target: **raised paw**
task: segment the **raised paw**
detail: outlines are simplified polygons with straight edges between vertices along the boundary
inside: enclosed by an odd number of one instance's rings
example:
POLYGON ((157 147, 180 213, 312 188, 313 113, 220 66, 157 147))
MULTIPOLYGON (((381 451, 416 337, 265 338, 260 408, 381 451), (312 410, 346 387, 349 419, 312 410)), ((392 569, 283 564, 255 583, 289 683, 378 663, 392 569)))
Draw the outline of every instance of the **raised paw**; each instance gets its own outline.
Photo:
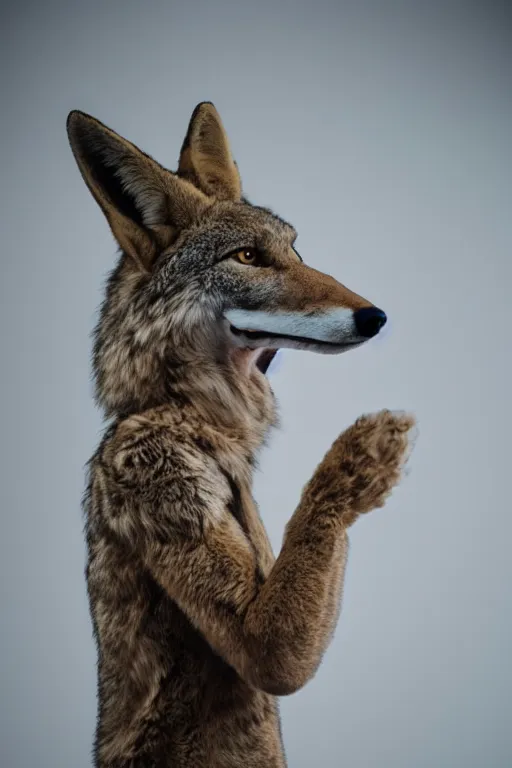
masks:
POLYGON ((384 410, 377 413, 362 416, 335 441, 317 471, 314 480, 320 499, 327 503, 336 503, 345 525, 350 526, 359 515, 383 506, 392 489, 399 481, 413 445, 415 420, 412 415, 402 412, 384 410))

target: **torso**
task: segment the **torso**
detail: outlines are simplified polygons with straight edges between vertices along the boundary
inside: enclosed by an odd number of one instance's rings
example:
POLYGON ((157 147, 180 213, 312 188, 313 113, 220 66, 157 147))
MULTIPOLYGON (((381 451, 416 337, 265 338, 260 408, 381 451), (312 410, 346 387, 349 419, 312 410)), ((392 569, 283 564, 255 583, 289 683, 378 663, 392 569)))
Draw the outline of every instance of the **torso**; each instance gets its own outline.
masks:
MULTIPOLYGON (((154 580, 134 553, 105 524, 105 508, 111 513, 118 500, 108 496, 108 485, 104 482, 106 448, 116 428, 112 427, 91 463, 89 492, 86 502, 88 549, 87 579, 91 610, 99 652, 99 717, 96 744, 96 764, 101 768, 233 768, 284 768, 285 762, 281 739, 277 700, 272 696, 249 686, 209 645, 174 602, 154 580)), ((240 435, 217 433, 213 435, 215 446, 214 454, 220 470, 235 486, 236 502, 231 510, 251 544, 263 579, 270 573, 274 558, 266 532, 250 491, 252 471, 250 451, 243 453, 240 435)), ((181 421, 177 432, 182 436, 184 419, 169 409, 161 408, 141 418, 173 428, 173 420, 181 421)), ((191 427, 191 439, 204 441, 203 450, 209 451, 208 431, 197 419, 200 438, 191 427)))

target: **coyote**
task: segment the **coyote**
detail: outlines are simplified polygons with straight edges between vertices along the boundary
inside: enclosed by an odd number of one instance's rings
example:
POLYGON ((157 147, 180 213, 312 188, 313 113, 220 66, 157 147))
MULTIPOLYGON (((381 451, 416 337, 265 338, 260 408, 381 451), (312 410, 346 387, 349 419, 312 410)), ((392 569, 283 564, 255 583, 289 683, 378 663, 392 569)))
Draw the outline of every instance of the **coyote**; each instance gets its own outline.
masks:
POLYGON ((98 449, 89 462, 88 488, 84 498, 88 552, 86 579, 98 656, 98 719, 93 753, 97 768, 281 768, 286 765, 276 698, 297 691, 315 674, 338 620, 347 550, 347 529, 360 515, 381 506, 399 479, 408 455, 413 416, 387 410, 362 417, 338 437, 303 490, 299 505, 288 523, 281 552, 276 560, 250 490, 259 450, 278 417, 266 371, 277 349, 285 347, 335 354, 354 348, 376 335, 387 319, 384 312, 334 279, 304 264, 295 248, 296 230, 268 209, 252 205, 242 193, 240 177, 220 117, 211 102, 199 103, 191 118, 176 172, 170 172, 96 119, 74 110, 66 121, 71 148, 87 186, 105 214, 120 249, 119 262, 110 277, 95 334, 93 358, 97 401, 110 421, 98 449))

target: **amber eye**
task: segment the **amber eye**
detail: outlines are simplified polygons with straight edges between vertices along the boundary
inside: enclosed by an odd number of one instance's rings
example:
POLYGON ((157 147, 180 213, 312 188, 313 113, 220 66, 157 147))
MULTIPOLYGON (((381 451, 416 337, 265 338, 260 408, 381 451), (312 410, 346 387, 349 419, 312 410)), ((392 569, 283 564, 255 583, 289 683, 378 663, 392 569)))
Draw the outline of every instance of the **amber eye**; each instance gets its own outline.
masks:
POLYGON ((256 265, 259 260, 259 255, 258 251, 254 248, 243 248, 233 254, 233 258, 235 258, 241 263, 245 265, 256 265))

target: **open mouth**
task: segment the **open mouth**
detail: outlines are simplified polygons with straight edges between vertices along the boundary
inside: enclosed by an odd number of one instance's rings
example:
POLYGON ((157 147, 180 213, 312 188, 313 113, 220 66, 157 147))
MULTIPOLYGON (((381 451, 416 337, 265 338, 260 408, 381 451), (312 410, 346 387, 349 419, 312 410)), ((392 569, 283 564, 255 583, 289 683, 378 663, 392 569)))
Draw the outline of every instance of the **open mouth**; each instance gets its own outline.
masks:
POLYGON ((256 366, 261 373, 266 374, 269 367, 278 351, 277 349, 269 349, 263 348, 256 361, 256 366))
POLYGON ((319 352, 336 354, 361 345, 360 341, 337 343, 288 334, 279 334, 268 331, 241 329, 230 324, 230 330, 233 335, 247 341, 249 347, 253 342, 255 348, 261 347, 261 352, 256 361, 256 367, 265 375, 272 361, 280 347, 288 347, 313 350, 319 352))
POLYGON ((316 347, 322 347, 331 348, 334 350, 340 350, 346 347, 356 346, 361 343, 360 341, 340 343, 331 342, 287 334, 278 334, 268 331, 249 330, 245 329, 239 329, 230 324, 230 330, 234 335, 246 337, 247 339, 260 340, 278 340, 289 341, 306 346, 309 345, 316 347))

